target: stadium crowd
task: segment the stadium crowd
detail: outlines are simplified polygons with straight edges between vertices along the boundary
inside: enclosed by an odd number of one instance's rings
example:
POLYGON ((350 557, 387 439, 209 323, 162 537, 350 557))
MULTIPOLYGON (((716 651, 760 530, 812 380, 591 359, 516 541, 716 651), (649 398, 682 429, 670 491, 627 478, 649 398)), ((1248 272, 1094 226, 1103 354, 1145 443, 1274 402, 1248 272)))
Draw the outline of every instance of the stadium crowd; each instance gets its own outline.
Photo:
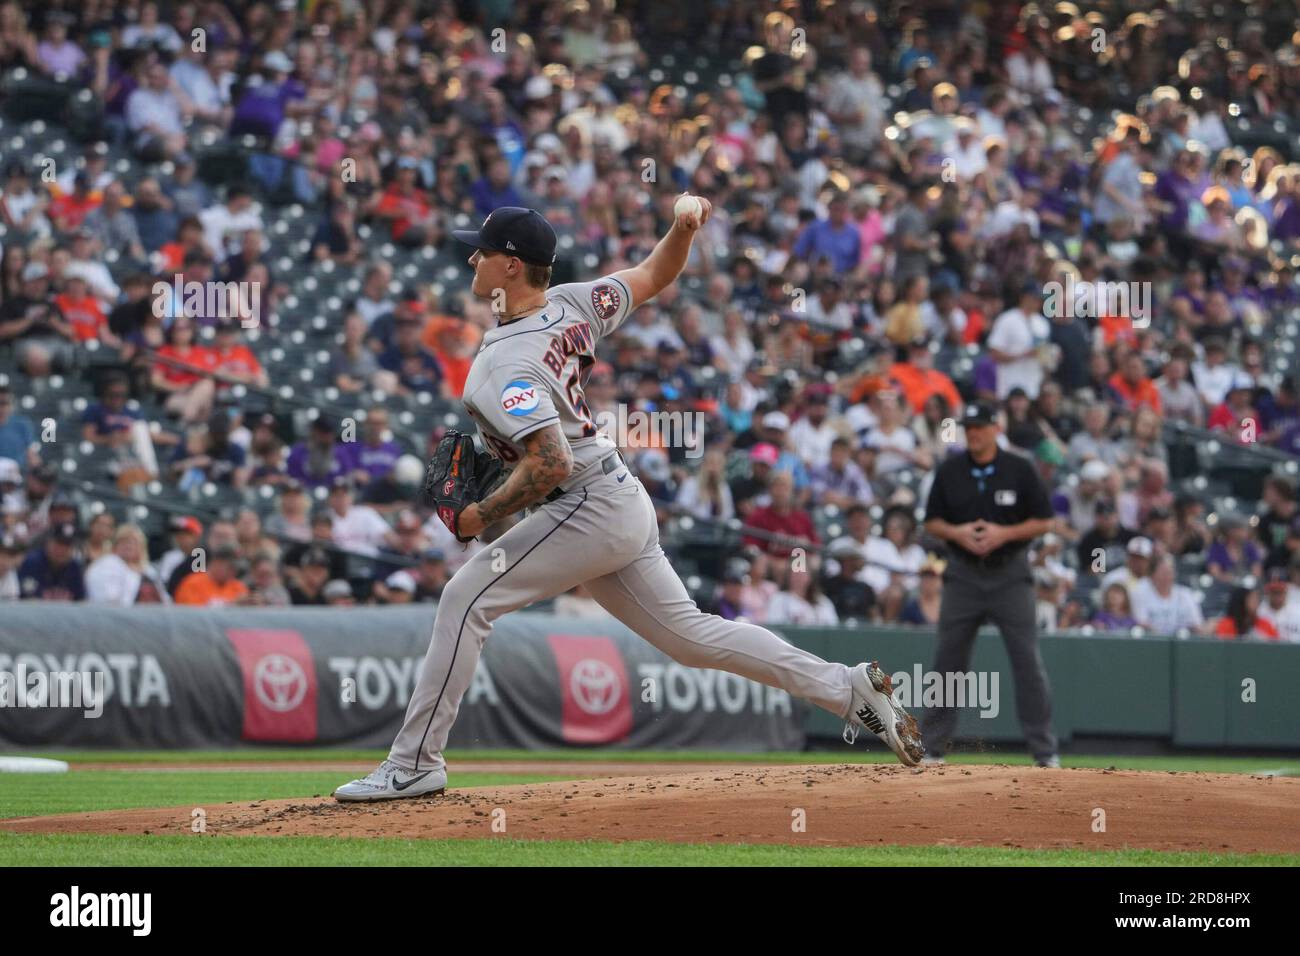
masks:
MULTIPOLYGON (((529 2, 97 2, 0 5, 0 57, 7 117, 34 90, 66 92, 66 114, 6 123, 5 135, 76 126, 75 145, 53 159, 5 142, 0 200, 0 597, 128 604, 354 604, 432 600, 468 554, 418 500, 422 458, 442 431, 409 429, 391 409, 453 408, 492 308, 468 295, 468 267, 448 231, 508 204, 538 208, 562 236, 556 282, 608 274, 640 260, 668 226, 680 191, 709 196, 714 208, 683 277, 603 344, 584 392, 593 411, 701 416, 703 443, 629 440, 624 453, 659 505, 666 538, 703 601, 725 615, 774 624, 870 621, 934 625, 945 560, 918 525, 935 461, 961 450, 960 406, 975 397, 1000 404, 1006 449, 1033 458, 1052 491, 1058 526, 1033 551, 1041 627, 1300 641, 1300 528, 1293 459, 1300 454, 1300 398, 1291 362, 1300 304, 1300 165, 1300 23, 1291 4, 852 2, 533 0, 529 2), (94 390, 52 434, 21 407, 77 380, 94 390), (304 336, 329 352, 314 380, 272 353, 304 336), (256 312, 186 295, 192 283, 256 289, 256 312), (110 494, 97 497, 59 465, 89 446, 110 494), (1201 473, 1196 444, 1247 463, 1217 485, 1201 473), (142 529, 134 502, 171 502, 166 528, 142 529), (337 308, 308 297, 318 279, 351 283, 337 308), (1079 297, 1072 290, 1122 289, 1125 298, 1079 297), (296 245, 283 237, 294 218, 307 225, 296 245)), ((603 614, 580 589, 554 602, 560 613, 603 614)))

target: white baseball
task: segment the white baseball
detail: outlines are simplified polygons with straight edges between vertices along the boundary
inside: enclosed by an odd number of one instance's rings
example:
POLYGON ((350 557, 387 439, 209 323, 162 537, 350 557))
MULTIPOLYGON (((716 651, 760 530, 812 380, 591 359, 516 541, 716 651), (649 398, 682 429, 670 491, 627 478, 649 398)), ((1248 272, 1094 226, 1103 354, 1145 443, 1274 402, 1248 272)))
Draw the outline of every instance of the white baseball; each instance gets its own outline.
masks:
POLYGON ((690 195, 683 195, 676 200, 674 207, 674 216, 678 218, 685 216, 689 216, 694 215, 697 219, 702 217, 703 208, 698 198, 690 195))

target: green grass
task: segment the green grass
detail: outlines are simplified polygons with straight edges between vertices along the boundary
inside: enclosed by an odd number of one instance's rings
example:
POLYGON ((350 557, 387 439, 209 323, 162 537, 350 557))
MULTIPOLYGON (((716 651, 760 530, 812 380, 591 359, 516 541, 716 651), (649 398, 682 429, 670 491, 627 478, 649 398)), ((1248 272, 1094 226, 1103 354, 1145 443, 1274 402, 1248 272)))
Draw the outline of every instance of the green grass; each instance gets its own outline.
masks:
MULTIPOLYGON (((588 865, 783 866, 1179 866, 1300 865, 1300 855, 1242 855, 1203 853, 1166 853, 1144 850, 1096 851, 877 846, 852 848, 596 841, 439 840, 291 837, 114 836, 81 834, 0 834, 0 866, 41 865, 217 865, 246 866, 333 865, 498 866, 588 865)), ((78 762, 158 764, 157 772, 107 769, 54 774, 0 774, 0 818, 145 807, 211 807, 222 803, 326 795, 348 774, 307 769, 308 762, 347 761, 364 768, 383 759, 384 751, 282 748, 223 751, 75 751, 31 753, 78 762), (251 763, 302 761, 304 769, 228 770, 167 770, 162 763, 251 763)), ((451 786, 465 788, 572 779, 575 774, 456 772, 457 761, 585 762, 782 764, 871 763, 887 759, 880 751, 750 754, 600 750, 448 752, 451 786)), ((1097 757, 1065 757, 1066 767, 1110 767, 1159 771, 1257 772, 1267 770, 1300 774, 1300 761, 1278 757, 1203 756, 1097 757)), ((1025 765, 1029 759, 1020 753, 955 754, 951 763, 1025 765)))
MULTIPOLYGON (((66 774, 0 774, 0 819, 18 817, 144 807, 205 806, 262 799, 303 798, 326 795, 348 778, 347 772, 310 770, 168 770, 160 765, 167 761, 189 761, 216 766, 224 762, 347 760, 363 768, 382 759, 382 752, 278 749, 238 751, 69 752, 59 756, 72 761, 160 764, 157 772, 134 770, 73 770, 66 774)), ((574 779, 574 773, 503 773, 457 772, 456 761, 527 759, 538 762, 611 760, 682 763, 699 760, 737 764, 866 763, 886 761, 880 752, 742 754, 665 752, 582 751, 464 751, 448 754, 450 765, 449 785, 458 788, 497 786, 574 779)), ((1066 757, 1066 767, 1110 767, 1155 771, 1257 772, 1272 769, 1300 775, 1300 762, 1265 758, 1229 757, 1159 757, 1066 757)), ((997 763, 1024 765, 1030 761, 1022 754, 967 754, 954 756, 951 762, 966 765, 997 763)))
POLYGON ((22 835, 0 833, 0 866, 142 866, 197 865, 224 866, 872 866, 1300 866, 1300 855, 1228 855, 1205 853, 1164 853, 1146 850, 1082 851, 888 846, 841 848, 752 845, 711 845, 652 842, 562 841, 523 841, 507 839, 413 841, 393 838, 363 838, 170 836, 22 835))
MULTIPOLYGON (((445 755, 453 771, 457 761, 603 762, 660 763, 819 764, 895 762, 878 748, 870 751, 859 748, 841 751, 750 753, 702 751, 638 751, 611 749, 537 750, 449 750, 445 755)), ((210 751, 181 750, 173 751, 54 750, 26 751, 14 755, 52 757, 72 762, 119 763, 225 763, 288 762, 353 761, 363 764, 376 764, 387 755, 387 750, 371 750, 279 747, 210 751)), ((1300 775, 1300 758, 1286 754, 1255 756, 1182 755, 1130 756, 1094 755, 1066 755, 1061 759, 1065 767, 1090 767, 1161 771, 1193 771, 1223 773, 1248 773, 1282 770, 1291 775, 1300 775)), ((950 755, 951 763, 1027 765, 1032 761, 1023 753, 991 751, 950 755)))
MULTIPOLYGON (((148 807, 209 807, 224 803, 327 795, 350 778, 343 772, 175 771, 163 773, 96 771, 73 771, 66 774, 0 774, 0 819, 55 814, 148 807)), ((504 785, 572 779, 572 775, 513 774, 458 772, 449 773, 449 785, 461 788, 504 785)))

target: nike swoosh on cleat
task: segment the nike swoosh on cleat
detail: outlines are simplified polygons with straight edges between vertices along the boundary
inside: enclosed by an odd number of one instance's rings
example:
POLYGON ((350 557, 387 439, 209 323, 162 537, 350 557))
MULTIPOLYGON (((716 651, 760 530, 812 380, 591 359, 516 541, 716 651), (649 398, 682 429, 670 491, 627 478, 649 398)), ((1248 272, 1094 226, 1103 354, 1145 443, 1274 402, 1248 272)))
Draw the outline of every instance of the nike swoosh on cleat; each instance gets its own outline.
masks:
POLYGON ((621 483, 628 477, 628 473, 624 473, 617 478, 617 481, 621 483))
POLYGON ((394 790, 401 792, 428 776, 433 771, 426 771, 405 781, 400 781, 394 776, 392 784, 394 790))

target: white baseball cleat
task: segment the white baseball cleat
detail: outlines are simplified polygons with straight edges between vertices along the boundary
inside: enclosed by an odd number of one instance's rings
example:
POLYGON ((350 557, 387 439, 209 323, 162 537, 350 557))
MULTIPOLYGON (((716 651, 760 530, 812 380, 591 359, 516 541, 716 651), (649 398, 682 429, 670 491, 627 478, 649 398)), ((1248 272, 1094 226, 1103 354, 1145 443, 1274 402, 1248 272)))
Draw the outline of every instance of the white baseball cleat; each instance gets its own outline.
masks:
POLYGON ((387 800, 439 794, 445 790, 447 778, 445 768, 420 772, 405 769, 386 759, 367 776, 343 785, 334 791, 333 795, 339 802, 359 802, 387 800))
POLYGON ((917 766, 925 756, 919 729, 914 718, 892 698, 892 684, 889 676, 874 661, 857 665, 851 670, 852 702, 844 732, 844 741, 853 744, 861 727, 865 727, 882 740, 897 756, 902 763, 908 766, 917 766))

